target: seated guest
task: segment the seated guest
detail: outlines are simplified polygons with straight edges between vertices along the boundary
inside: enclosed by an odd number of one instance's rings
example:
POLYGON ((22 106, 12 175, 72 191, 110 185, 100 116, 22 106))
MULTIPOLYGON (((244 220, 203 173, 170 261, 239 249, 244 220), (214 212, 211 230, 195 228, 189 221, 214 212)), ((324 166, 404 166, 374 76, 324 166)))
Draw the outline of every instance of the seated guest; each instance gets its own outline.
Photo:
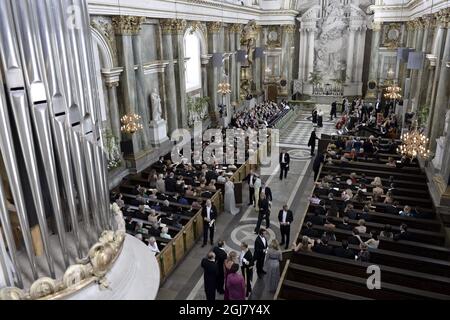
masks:
POLYGON ((157 223, 152 223, 148 229, 148 233, 150 236, 159 237, 160 235, 159 224, 157 223))
POLYGON ((145 206, 143 205, 139 205, 137 213, 136 211, 133 216, 138 219, 145 220, 146 220, 148 215, 145 210, 145 206))
POLYGON ((375 187, 379 187, 381 188, 383 187, 382 182, 380 177, 375 177, 373 181, 372 180, 371 185, 375 187))
POLYGON ((358 215, 354 209, 354 207, 352 203, 347 203, 344 210, 344 215, 348 217, 350 219, 354 220, 358 219, 358 215))
POLYGON ((328 215, 328 214, 327 212, 327 217, 325 219, 324 227, 328 229, 333 229, 335 228, 335 224, 332 223, 331 219, 328 215))
POLYGON ((148 197, 148 199, 152 200, 156 200, 158 199, 157 195, 157 191, 156 189, 152 189, 150 190, 151 194, 148 197))
POLYGON ((357 156, 356 148, 355 150, 354 148, 349 152, 344 153, 344 158, 348 159, 346 160, 350 160, 352 161, 356 160, 357 156))
POLYGON ((222 171, 218 177, 217 180, 217 182, 221 183, 225 183, 226 182, 225 171, 222 171))
POLYGON ((158 247, 158 245, 154 236, 150 237, 149 240, 148 246, 150 249, 150 251, 156 253, 154 254, 158 254, 160 251, 158 247))
POLYGON ((338 229, 349 230, 349 231, 353 229, 353 228, 349 223, 349 219, 346 215, 344 218, 343 216, 342 222, 343 223, 341 223, 336 226, 338 229))
POLYGON ((411 207, 407 205, 405 207, 404 205, 403 211, 402 209, 399 213, 400 216, 405 216, 409 217, 414 215, 412 213, 411 211, 411 207))
POLYGON ((148 219, 147 219, 150 224, 158 223, 158 219, 159 215, 157 215, 155 210, 154 209, 150 209, 150 212, 148 216, 148 219))
POLYGON ((348 248, 348 243, 346 240, 342 240, 341 245, 341 247, 336 247, 334 250, 334 255, 338 257, 349 259, 355 259, 355 255, 353 251, 348 248))
POLYGON ((394 235, 392 232, 392 228, 391 225, 387 224, 384 227, 383 231, 380 232, 380 236, 386 238, 393 239, 394 235))
POLYGON ((189 197, 194 197, 196 193, 194 192, 196 191, 193 191, 192 185, 187 185, 187 187, 185 191, 185 195, 189 197))
POLYGON ((322 200, 320 201, 318 206, 316 206, 314 211, 316 214, 316 211, 318 215, 325 215, 327 211, 325 203, 322 200))
POLYGON ((353 186, 354 185, 358 183, 357 178, 357 176, 355 172, 352 172, 349 177, 352 182, 353 186))
POLYGON ((206 188, 209 191, 215 192, 217 190, 215 185, 216 181, 215 179, 211 179, 210 182, 206 188))
POLYGON ((386 194, 386 196, 383 203, 386 204, 393 204, 394 201, 392 192, 390 191, 389 190, 386 194))
POLYGON ((389 157, 388 160, 389 161, 385 164, 389 167, 395 168, 396 166, 396 162, 394 158, 393 157, 389 157))
POLYGON ((364 202, 366 199, 362 190, 360 189, 359 189, 353 198, 353 201, 356 202, 364 202))
POLYGON ((359 181, 361 184, 367 185, 369 182, 366 177, 365 174, 366 173, 361 173, 361 177, 359 181))
POLYGON ((125 208, 125 202, 124 202, 122 193, 119 193, 117 196, 115 201, 116 203, 119 207, 121 210, 124 206, 125 208))
POLYGON ((364 219, 360 219, 359 221, 358 219, 358 226, 354 228, 357 229, 360 234, 362 234, 366 233, 367 229, 365 225, 365 221, 364 219))
POLYGON ((170 234, 168 234, 168 229, 167 227, 163 227, 161 231, 160 236, 162 238, 171 240, 172 238, 170 234))
POLYGON ((313 225, 317 225, 320 226, 324 224, 324 220, 323 218, 319 216, 319 211, 316 210, 314 213, 314 216, 310 217, 308 217, 308 221, 310 221, 313 225))
POLYGON ((178 198, 178 203, 184 205, 189 205, 189 201, 184 197, 181 194, 178 198))
POLYGON ((319 204, 321 200, 320 199, 316 193, 315 193, 309 198, 307 199, 309 200, 311 204, 319 204))
POLYGON ((318 238, 315 242, 314 246, 312 247, 312 251, 323 254, 329 254, 329 255, 333 254, 333 247, 329 246, 328 243, 328 239, 325 237, 323 237, 319 240, 318 238))
POLYGON ((175 176, 173 172, 170 172, 169 176, 165 178, 165 190, 168 192, 176 192, 176 180, 175 176))
POLYGON ((155 169, 152 169, 150 173, 149 172, 148 181, 148 186, 151 188, 156 188, 156 182, 158 178, 158 177, 157 173, 155 169))
POLYGON ((411 236, 409 232, 407 230, 408 228, 406 224, 401 224, 400 229, 400 233, 396 234, 393 239, 397 241, 398 240, 410 240, 411 236))
POLYGON ((370 233, 370 237, 365 243, 368 247, 370 249, 377 249, 379 245, 379 243, 378 234, 376 230, 372 230, 370 233))
POLYGON ((328 242, 331 241, 336 241, 336 237, 334 232, 333 229, 335 228, 331 228, 327 230, 326 230, 323 235, 322 238, 326 238, 328 242))
POLYGON ((308 221, 302 231, 302 235, 306 236, 310 238, 318 238, 320 235, 318 231, 314 229, 313 230, 313 225, 312 223, 308 221))
POLYGON ((298 245, 294 242, 292 246, 294 251, 297 252, 310 252, 312 251, 312 247, 314 243, 314 241, 306 236, 304 235, 302 238, 302 240, 298 245))
POLYGON ((370 253, 369 253, 367 244, 363 243, 361 243, 360 246, 360 250, 358 254, 357 259, 363 262, 369 262, 370 260, 370 253))
POLYGON ((166 189, 165 188, 165 183, 164 176, 163 174, 159 174, 156 183, 156 187, 157 191, 161 193, 165 193, 166 189))
POLYGON ((384 190, 379 186, 377 186, 373 188, 372 193, 373 201, 375 202, 379 202, 381 201, 381 197, 384 193, 384 190))
POLYGON ((353 227, 352 234, 353 235, 348 238, 348 242, 349 244, 358 245, 363 242, 360 237, 358 229, 354 228, 353 227))
POLYGON ((139 233, 138 233, 134 236, 141 241, 143 241, 143 235, 139 233))
POLYGON ((393 204, 387 206, 386 209, 386 213, 398 215, 396 214, 399 214, 399 209, 397 200, 396 202, 395 200, 393 204))
POLYGON ((148 197, 145 193, 145 189, 144 188, 140 188, 139 193, 136 197, 136 200, 141 204, 146 204, 148 199, 148 197))

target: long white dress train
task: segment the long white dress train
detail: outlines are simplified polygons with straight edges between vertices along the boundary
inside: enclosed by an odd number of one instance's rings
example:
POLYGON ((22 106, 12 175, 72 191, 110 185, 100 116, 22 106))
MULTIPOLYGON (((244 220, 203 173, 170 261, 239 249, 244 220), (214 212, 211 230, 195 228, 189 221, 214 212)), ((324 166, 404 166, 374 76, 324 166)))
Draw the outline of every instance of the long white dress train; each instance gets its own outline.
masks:
POLYGON ((225 183, 224 208, 224 210, 234 215, 238 214, 240 211, 240 209, 236 207, 234 189, 234 184, 231 180, 225 183))

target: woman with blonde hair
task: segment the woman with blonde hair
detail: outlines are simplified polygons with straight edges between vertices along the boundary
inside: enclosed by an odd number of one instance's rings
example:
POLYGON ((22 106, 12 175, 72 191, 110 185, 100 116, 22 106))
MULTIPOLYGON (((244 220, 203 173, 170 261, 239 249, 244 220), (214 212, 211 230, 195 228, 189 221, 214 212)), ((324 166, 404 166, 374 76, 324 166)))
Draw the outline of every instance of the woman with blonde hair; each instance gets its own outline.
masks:
POLYGON ((267 272, 267 282, 269 286, 269 292, 275 292, 277 288, 280 277, 280 263, 282 260, 282 254, 278 242, 275 238, 270 244, 266 258, 266 262, 265 264, 267 272))
POLYGON ((298 245, 294 242, 293 247, 294 251, 297 252, 301 251, 306 252, 310 252, 312 251, 312 247, 314 243, 315 242, 308 237, 303 235, 302 240, 298 245))
POLYGON ((227 258, 224 262, 224 285, 225 283, 224 290, 224 300, 229 300, 229 292, 227 286, 227 278, 231 271, 232 266, 239 263, 238 259, 238 255, 236 251, 230 251, 227 258))
POLYGON ((382 182, 380 177, 375 177, 373 181, 371 183, 372 186, 377 187, 382 187, 382 182))

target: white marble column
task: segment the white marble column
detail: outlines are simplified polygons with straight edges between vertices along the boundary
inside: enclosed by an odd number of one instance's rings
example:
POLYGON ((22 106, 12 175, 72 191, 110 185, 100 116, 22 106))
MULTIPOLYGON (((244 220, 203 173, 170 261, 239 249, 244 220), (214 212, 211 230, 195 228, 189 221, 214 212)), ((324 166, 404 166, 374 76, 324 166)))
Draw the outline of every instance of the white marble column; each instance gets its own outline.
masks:
MULTIPOLYGON (((409 89, 410 94, 409 105, 408 109, 411 109, 412 112, 417 112, 418 108, 418 102, 416 99, 416 94, 418 90, 419 74, 419 70, 415 69, 411 71, 410 91, 409 89)), ((414 49, 418 52, 424 51, 422 49, 424 34, 424 24, 422 19, 418 18, 416 21, 416 27, 417 31, 414 49)))
POLYGON ((304 93, 310 95, 312 95, 313 91, 313 86, 310 82, 310 75, 314 70, 314 52, 315 34, 316 30, 315 26, 313 27, 310 26, 306 28, 307 34, 307 43, 306 47, 307 51, 306 61, 305 76, 304 93))
MULTIPOLYGON (((210 100, 210 107, 209 114, 215 114, 218 120, 218 104, 221 103, 221 98, 217 92, 218 86, 220 80, 222 68, 214 68, 212 61, 208 66, 208 88, 210 100)), ((208 36, 208 43, 209 53, 211 54, 220 52, 220 38, 221 40, 220 34, 222 27, 222 22, 207 22, 208 36)))
POLYGON ((114 68, 112 69, 103 69, 102 73, 106 87, 107 87, 109 104, 108 105, 109 117, 111 130, 113 135, 121 141, 121 128, 119 107, 118 103, 117 90, 118 85, 119 87, 120 76, 123 71, 123 68, 114 68))
POLYGON ((177 58, 176 72, 177 94, 177 103, 178 125, 179 128, 183 128, 187 127, 187 119, 186 96, 186 89, 185 66, 184 43, 184 36, 186 29, 187 24, 185 20, 174 20, 174 28, 175 36, 174 47, 176 48, 177 58))
POLYGON ((166 68, 165 73, 164 81, 166 90, 166 96, 165 103, 167 116, 168 134, 170 138, 172 132, 178 128, 177 109, 177 96, 175 76, 175 71, 173 49, 173 40, 172 38, 174 25, 173 24, 174 20, 162 20, 160 23, 162 31, 162 45, 163 59, 169 62, 166 68))
POLYGON ((291 85, 290 70, 292 69, 291 52, 291 47, 293 40, 292 41, 293 34, 295 30, 295 25, 282 25, 282 64, 283 68, 282 72, 282 76, 287 82, 287 86, 282 90, 282 94, 289 96, 290 92, 291 85))
POLYGON ((439 77, 434 108, 435 109, 433 117, 433 121, 431 127, 431 137, 430 135, 431 151, 435 150, 436 144, 436 138, 442 133, 444 126, 444 115, 449 107, 450 95, 450 69, 447 65, 450 57, 450 33, 449 31, 450 21, 448 14, 440 21, 447 30, 443 54, 440 58, 441 62, 437 73, 439 73, 439 77))
POLYGON ((358 36, 356 41, 357 45, 357 52, 356 65, 354 68, 354 81, 356 84, 358 95, 362 95, 362 75, 364 59, 365 44, 366 32, 367 28, 365 25, 361 25, 357 33, 358 36))
POLYGON ((302 81, 302 82, 305 81, 305 70, 306 50, 306 40, 307 38, 306 31, 302 28, 299 29, 300 34, 299 55, 299 63, 298 61, 299 66, 298 75, 298 79, 302 81))
MULTIPOLYGON (((371 47, 370 62, 368 80, 370 82, 374 82, 378 84, 379 76, 379 52, 381 32, 382 22, 374 22, 372 25, 372 34, 371 47)), ((368 87, 368 91, 366 97, 372 99, 376 98, 376 89, 369 89, 368 87)))
POLYGON ((347 49, 347 58, 346 63, 347 61, 346 69, 346 73, 347 83, 352 83, 353 81, 353 67, 355 52, 354 48, 355 42, 355 33, 358 30, 351 26, 349 28, 348 46, 347 49))

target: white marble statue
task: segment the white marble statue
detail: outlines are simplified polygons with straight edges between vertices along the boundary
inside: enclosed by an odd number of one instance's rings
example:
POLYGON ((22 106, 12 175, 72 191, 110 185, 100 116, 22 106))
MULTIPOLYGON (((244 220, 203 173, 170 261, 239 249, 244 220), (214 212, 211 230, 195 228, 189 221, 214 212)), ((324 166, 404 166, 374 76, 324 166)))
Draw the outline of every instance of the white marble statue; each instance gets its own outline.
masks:
POLYGON ((152 117, 155 122, 156 120, 156 122, 161 120, 162 109, 161 106, 161 99, 157 91, 157 88, 155 88, 154 87, 153 92, 151 95, 152 113, 152 117))

